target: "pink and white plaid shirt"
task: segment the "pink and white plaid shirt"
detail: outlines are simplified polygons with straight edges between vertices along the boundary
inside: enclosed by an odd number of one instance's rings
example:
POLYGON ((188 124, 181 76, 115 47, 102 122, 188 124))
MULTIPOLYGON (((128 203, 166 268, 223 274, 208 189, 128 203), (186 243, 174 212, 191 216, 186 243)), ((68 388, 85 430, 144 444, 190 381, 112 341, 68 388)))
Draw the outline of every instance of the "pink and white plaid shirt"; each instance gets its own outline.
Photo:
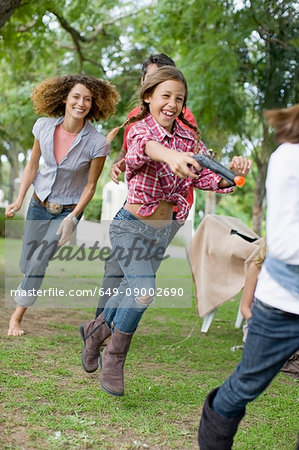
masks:
POLYGON ((207 153, 205 145, 200 141, 196 151, 196 137, 191 131, 184 128, 175 121, 172 134, 163 127, 149 114, 142 120, 135 123, 129 131, 127 139, 128 149, 125 160, 126 162, 126 176, 128 183, 128 195, 127 199, 128 203, 142 204, 137 213, 144 217, 152 215, 157 208, 159 204, 163 200, 174 204, 178 206, 178 212, 175 218, 180 222, 184 222, 188 215, 190 207, 186 199, 190 186, 205 190, 211 190, 220 193, 228 193, 233 191, 233 187, 220 189, 218 185, 221 179, 221 177, 209 169, 203 168, 199 173, 199 179, 195 180, 190 177, 181 179, 172 172, 168 164, 154 161, 149 158, 144 152, 147 142, 152 141, 156 141, 165 146, 176 150, 180 152, 207 153))

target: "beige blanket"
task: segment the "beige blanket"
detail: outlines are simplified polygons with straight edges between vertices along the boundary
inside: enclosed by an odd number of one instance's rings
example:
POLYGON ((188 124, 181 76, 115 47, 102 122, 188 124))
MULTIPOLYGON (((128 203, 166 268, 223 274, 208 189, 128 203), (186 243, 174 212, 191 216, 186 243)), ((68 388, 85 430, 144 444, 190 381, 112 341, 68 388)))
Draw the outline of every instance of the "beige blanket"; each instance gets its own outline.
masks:
POLYGON ((195 285, 198 313, 201 318, 240 292, 244 285, 246 271, 250 263, 259 251, 259 247, 261 242, 261 238, 238 219, 233 217, 210 214, 205 216, 195 233, 192 239, 191 244, 187 250, 187 256, 190 264, 195 285), (249 242, 243 238, 236 234, 231 233, 232 229, 250 238, 256 238, 257 240, 253 242, 249 242))

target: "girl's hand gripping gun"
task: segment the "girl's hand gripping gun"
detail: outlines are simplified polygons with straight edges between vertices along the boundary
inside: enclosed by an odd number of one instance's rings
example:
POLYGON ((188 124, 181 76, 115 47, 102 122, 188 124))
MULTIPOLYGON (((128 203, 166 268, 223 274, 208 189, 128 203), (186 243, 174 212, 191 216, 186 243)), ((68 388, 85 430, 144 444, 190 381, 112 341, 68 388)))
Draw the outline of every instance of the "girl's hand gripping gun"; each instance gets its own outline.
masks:
POLYGON ((245 181, 245 177, 236 175, 236 174, 219 163, 209 156, 198 153, 199 154, 197 154, 193 156, 194 158, 200 165, 209 169, 221 176, 221 177, 229 182, 233 185, 236 185, 240 187, 244 185, 246 180, 245 181))

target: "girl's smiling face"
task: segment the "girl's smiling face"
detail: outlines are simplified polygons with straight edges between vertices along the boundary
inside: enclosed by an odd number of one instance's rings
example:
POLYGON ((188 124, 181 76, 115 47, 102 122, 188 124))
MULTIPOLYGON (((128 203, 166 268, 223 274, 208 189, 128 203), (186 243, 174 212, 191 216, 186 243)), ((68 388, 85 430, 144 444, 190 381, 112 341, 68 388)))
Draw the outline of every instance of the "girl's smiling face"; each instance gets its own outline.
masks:
POLYGON ((180 81, 174 80, 167 80, 157 85, 151 95, 147 96, 144 100, 149 106, 149 111, 156 121, 168 131, 171 132, 174 120, 178 117, 182 110, 184 103, 186 93, 184 84, 180 81))

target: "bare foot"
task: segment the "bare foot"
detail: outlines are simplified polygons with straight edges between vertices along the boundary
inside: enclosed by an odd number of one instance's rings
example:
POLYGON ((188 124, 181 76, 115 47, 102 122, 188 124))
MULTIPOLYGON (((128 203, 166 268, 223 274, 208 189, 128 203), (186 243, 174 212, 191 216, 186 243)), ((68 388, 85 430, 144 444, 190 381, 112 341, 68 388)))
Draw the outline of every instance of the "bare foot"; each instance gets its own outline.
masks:
POLYGON ((16 310, 15 310, 10 319, 8 331, 7 335, 10 336, 20 336, 24 335, 24 331, 21 327, 21 322, 24 314, 27 308, 17 306, 16 310))
POLYGON ((7 334, 9 336, 21 336, 25 334, 24 330, 21 328, 20 324, 16 321, 14 321, 10 320, 9 326, 7 334))

